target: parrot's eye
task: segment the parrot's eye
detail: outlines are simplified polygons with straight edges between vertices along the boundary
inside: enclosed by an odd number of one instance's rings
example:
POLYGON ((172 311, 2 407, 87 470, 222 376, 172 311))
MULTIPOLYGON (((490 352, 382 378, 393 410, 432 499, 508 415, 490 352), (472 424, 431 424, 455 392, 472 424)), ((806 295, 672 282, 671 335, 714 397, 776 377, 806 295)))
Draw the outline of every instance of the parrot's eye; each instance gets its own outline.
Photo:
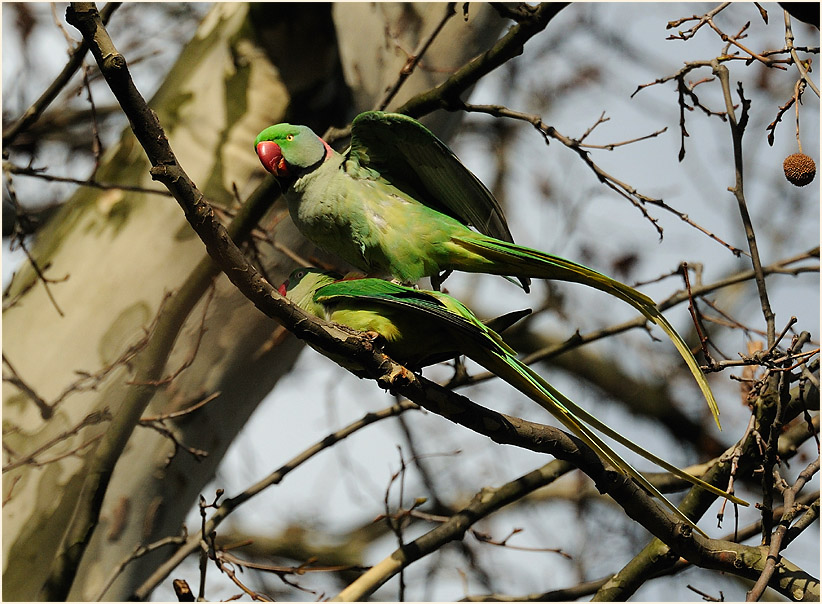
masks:
POLYGON ((286 140, 289 141, 293 141, 294 137, 294 135, 292 134, 290 134, 286 136, 286 140))

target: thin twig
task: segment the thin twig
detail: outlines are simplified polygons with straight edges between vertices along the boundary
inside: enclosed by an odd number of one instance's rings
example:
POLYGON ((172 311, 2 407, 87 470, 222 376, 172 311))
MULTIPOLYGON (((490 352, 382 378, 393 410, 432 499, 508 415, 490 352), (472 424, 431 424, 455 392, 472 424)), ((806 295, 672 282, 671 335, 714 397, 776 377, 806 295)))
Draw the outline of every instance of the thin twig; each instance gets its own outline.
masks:
MULTIPOLYGON (((386 409, 371 413, 341 429, 329 435, 296 456, 275 471, 237 495, 224 500, 208 520, 205 531, 212 532, 238 507, 264 490, 282 481, 286 475, 319 453, 329 448, 341 440, 374 423, 418 407, 414 403, 404 401, 386 409)), ((185 545, 161 565, 157 567, 154 573, 136 590, 134 595, 142 600, 175 568, 190 554, 198 549, 200 541, 200 534, 189 538, 185 545)))
MULTIPOLYGON (((108 410, 104 410, 91 412, 76 425, 72 428, 57 435, 24 456, 19 458, 14 461, 7 464, 2 468, 3 473, 24 465, 42 466, 53 461, 65 457, 65 453, 59 457, 48 461, 42 460, 37 460, 37 457, 54 446, 79 433, 83 428, 111 420, 111 416, 108 410)), ((80 447, 88 446, 88 442, 80 447)), ((95 438, 99 438, 98 434, 95 438)))
POLYGON ((118 190, 171 197, 171 193, 166 189, 157 189, 139 186, 123 185, 111 183, 104 183, 93 180, 84 180, 54 175, 44 172, 45 168, 35 168, 18 166, 7 160, 3 160, 3 167, 8 170, 11 174, 27 176, 39 178, 47 181, 67 183, 104 190, 118 190))
POLYGON ((731 2, 726 2, 721 4, 702 16, 695 15, 668 22, 666 29, 672 29, 677 28, 684 23, 695 20, 698 22, 685 32, 680 32, 676 35, 671 35, 668 39, 688 40, 694 36, 699 29, 720 12, 729 6, 731 2))
POLYGON ((220 396, 221 392, 214 392, 196 403, 188 407, 181 410, 154 416, 145 416, 141 418, 141 422, 154 422, 178 418, 192 413, 220 396))
POLYGON ((182 545, 187 538, 187 532, 184 527, 180 535, 166 537, 152 543, 145 545, 140 544, 136 546, 132 552, 115 566, 94 601, 101 601, 108 590, 117 578, 131 562, 143 556, 168 545, 182 545))
POLYGON ((768 585, 780 559, 783 539, 793 519, 799 511, 795 506, 796 496, 808 481, 820 470, 820 458, 818 457, 800 473, 793 486, 784 491, 784 505, 785 511, 772 537, 766 562, 761 574, 752 588, 747 594, 746 601, 758 601, 768 585))
POLYGON ((800 77, 808 84, 818 97, 820 96, 820 90, 809 76, 805 65, 800 59, 794 46, 794 36, 792 30, 792 26, 789 12, 783 9, 785 28, 785 35, 786 47, 789 51, 795 65, 800 74, 800 77))
POLYGON ((773 345, 775 338, 774 313, 771 309, 752 221, 746 203, 743 185, 744 180, 743 171, 742 138, 747 117, 747 109, 749 102, 741 94, 741 83, 739 90, 742 101, 742 110, 740 120, 737 120, 732 99, 729 78, 729 72, 726 66, 714 60, 713 69, 721 84, 731 131, 733 147, 733 154, 735 170, 735 185, 730 189, 738 203, 739 210, 749 247, 750 254, 755 274, 755 281, 759 295, 761 307, 766 322, 769 347, 773 345))
POLYGON ((441 32, 445 25, 456 13, 456 2, 450 2, 446 4, 445 13, 429 36, 422 40, 415 51, 409 56, 406 62, 401 69, 396 80, 393 85, 388 88, 382 98, 377 104, 377 110, 384 110, 397 93, 401 87, 414 71, 422 58, 431 45, 441 32))
MULTIPOLYGON (((84 57, 88 51, 88 43, 84 40, 70 52, 70 57, 68 62, 61 72, 42 94, 13 124, 3 131, 2 138, 2 148, 7 148, 14 142, 18 135, 26 130, 37 121, 45 110, 57 96, 62 89, 66 86, 73 75, 82 64, 84 57)), ((121 2, 109 2, 100 10, 101 21, 106 24, 115 10, 120 6, 121 2)))
POLYGON ((53 414, 53 406, 48 403, 34 391, 34 389, 25 382, 19 375, 14 367, 6 356, 4 351, 2 354, 2 362, 8 369, 11 373, 10 377, 3 376, 3 380, 12 384, 25 394, 37 407, 43 420, 48 420, 53 414))
POLYGON ((50 279, 45 276, 44 271, 47 267, 41 268, 30 252, 25 242, 25 238, 19 218, 24 214, 22 207, 17 198, 15 189, 12 182, 11 173, 7 170, 5 161, 3 167, 3 171, 6 181, 6 186, 10 200, 15 209, 15 215, 17 219, 14 222, 12 238, 12 249, 14 249, 15 242, 23 251, 27 258, 39 281, 43 284, 46 294, 57 312, 61 317, 65 316, 53 295, 49 286, 50 283, 58 283, 66 280, 70 277, 67 275, 60 279, 50 279))

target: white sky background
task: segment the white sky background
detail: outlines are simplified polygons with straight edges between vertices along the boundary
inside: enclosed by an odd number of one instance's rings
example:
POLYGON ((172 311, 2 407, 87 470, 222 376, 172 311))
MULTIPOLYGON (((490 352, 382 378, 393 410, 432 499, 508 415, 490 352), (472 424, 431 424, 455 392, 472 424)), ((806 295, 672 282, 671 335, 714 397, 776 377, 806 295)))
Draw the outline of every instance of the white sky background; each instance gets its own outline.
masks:
MULTIPOLYGON (((514 90, 508 90, 495 73, 484 81, 470 100, 475 103, 502 103, 516 110, 537 113, 566 136, 579 137, 604 111, 610 120, 597 128, 586 142, 597 144, 620 142, 668 127, 662 136, 609 151, 592 151, 592 157, 603 169, 647 195, 663 199, 734 246, 747 249, 735 198, 726 188, 734 184, 729 126, 696 110, 687 114, 686 159, 678 163, 679 113, 674 82, 651 87, 630 98, 637 86, 674 72, 687 60, 717 57, 723 44, 706 26, 691 42, 667 41, 667 21, 708 11, 714 4, 599 4, 568 7, 526 48, 514 90), (565 89, 544 109, 533 98, 593 64, 607 75, 590 85, 565 89), (571 24, 583 16, 591 21, 587 35, 571 24)), ((703 281, 710 282, 750 265, 669 213, 649 207, 664 229, 663 241, 634 207, 601 184, 575 154, 556 141, 547 146, 528 124, 517 130, 504 197, 510 226, 517 242, 570 257, 610 274, 615 257, 633 250, 640 259, 627 281, 648 280, 673 271, 681 260, 704 265, 703 281), (535 181, 550 181, 550 198, 535 193, 535 181)), ((369 412, 391 405, 393 399, 368 381, 361 381, 308 348, 295 368, 263 403, 227 455, 214 483, 202 491, 209 500, 218 486, 231 496, 328 434, 369 412)), ((383 512, 383 498, 390 475, 398 469, 398 443, 409 454, 395 419, 368 428, 319 456, 237 512, 231 521, 272 536, 293 523, 338 532, 383 512)), ((498 513, 476 527, 500 540, 516 527, 528 527, 510 542, 519 546, 560 548, 576 557, 572 563, 555 554, 520 552, 472 543, 485 566, 497 575, 499 593, 522 594, 570 586, 620 569, 649 539, 640 533, 630 551, 619 545, 631 522, 614 506, 598 502, 588 523, 577 517, 573 506, 559 502, 520 514, 498 513), (515 568, 516 584, 505 584, 506 568, 515 568)), ((777 96, 769 97, 755 86, 763 68, 729 63, 733 88, 739 80, 753 103, 744 142, 747 198, 764 264, 808 250, 819 238, 819 201, 819 179, 802 190, 785 185, 781 160, 795 149, 793 108, 782 118, 773 147, 767 147, 765 128, 791 94, 796 72, 769 72, 780 83, 777 96)), ((422 453, 437 456, 426 460, 448 501, 469 497, 484 485, 499 485, 549 461, 546 457, 493 443, 430 413, 405 414, 422 453)), ((542 364, 536 368, 569 396, 649 449, 680 465, 696 461, 667 434, 652 434, 651 424, 625 414, 621 405, 542 364)), ((562 338, 635 317, 633 309, 581 285, 559 285, 577 322, 569 325, 555 314, 542 314, 537 324, 562 338)), ((483 317, 540 304, 545 293, 541 282, 529 296, 496 277, 454 275, 445 287, 483 317)), ((805 275, 768 278, 778 332, 792 315, 819 341, 819 279, 805 275)), ((465 588, 456 568, 466 563, 451 547, 439 562, 441 581, 422 580, 430 561, 422 559, 407 571, 408 599, 454 599, 487 591, 474 580, 465 588), (419 591, 435 583, 436 591, 419 591)), ((648 351, 647 336, 637 331, 593 346, 605 355, 619 349, 625 370, 665 377, 670 363, 680 362, 666 338, 648 351)), ((691 582, 714 596, 722 589, 729 600, 744 598, 745 587, 732 578, 691 570, 687 576, 651 581, 636 594, 634 600, 698 600, 684 585, 691 582)), ((770 25, 764 26, 753 4, 739 4, 717 17, 717 23, 731 34, 746 20, 752 21, 746 44, 755 50, 784 45, 781 9, 769 3, 770 25)), ((538 421, 548 421, 544 412, 504 383, 487 382, 464 393, 480 404, 538 421)), ((723 442, 730 444, 743 433, 748 414, 726 372, 711 380, 722 408, 723 442)), ((486 182, 492 177, 493 153, 486 138, 469 133, 453 141, 454 151, 486 182)), ((168 65, 173 59, 168 40, 147 38, 163 54, 132 69, 138 88, 149 97, 163 77, 156 64, 168 65)), ((29 89, 38 95, 64 63, 63 51, 52 53, 55 67, 29 70, 4 51, 3 79, 33 74, 29 89)), ((819 101, 809 88, 800 111, 803 149, 819 162, 819 101)), ((818 566, 817 538, 808 534, 787 549, 789 559, 813 572, 818 566)), ((737 320, 765 329, 757 296, 752 285, 739 294, 747 298, 735 311, 737 320)), ((716 81, 697 87, 700 100, 715 110, 724 110, 716 81)), ((238 589, 209 571, 209 599, 226 598, 238 589)), ((682 285, 677 277, 641 289, 659 301, 682 285)), ((675 384, 693 403, 688 412, 706 418, 697 388, 690 383, 675 384)), ((819 45, 818 32, 793 20, 797 44, 819 45)), ((65 48, 61 33, 53 28, 36 32, 43 47, 65 48)), ((685 305, 665 313, 683 334, 691 325, 685 305)), ((719 339, 723 350, 732 354, 746 346, 740 331, 719 339)), ((730 516, 721 530, 712 529, 716 504, 700 525, 714 537, 733 527, 730 516)), ((422 490, 413 470, 406 479, 406 507, 422 490)), ((368 563, 375 563, 397 547, 392 537, 371 552, 368 563)), ((196 564, 186 564, 177 574, 196 584, 196 564)), ((396 579, 377 593, 383 600, 396 598, 396 579)), ((16 259, 6 253, 3 263, 4 283, 16 259)), ((320 590, 323 582, 315 575, 300 582, 320 590)), ((753 521, 759 512, 746 509, 739 525, 753 521)), ((174 598, 172 590, 157 589, 156 600, 174 598)), ((4 11, 3 36, 15 36, 4 11)), ((428 526, 409 529, 405 540, 412 539, 428 526)), ((21 197, 27 185, 24 178, 14 179, 21 197)), ((21 106, 4 96, 4 111, 21 106)), ((704 67, 688 79, 711 76, 704 67)), ((189 519, 190 530, 200 522, 194 512, 189 519)), ((469 125, 488 119, 471 116, 469 125)), ((77 173, 69 162, 64 174, 77 173)), ((52 193, 59 199, 70 187, 52 193)), ((806 465, 798 461, 790 475, 806 465)))

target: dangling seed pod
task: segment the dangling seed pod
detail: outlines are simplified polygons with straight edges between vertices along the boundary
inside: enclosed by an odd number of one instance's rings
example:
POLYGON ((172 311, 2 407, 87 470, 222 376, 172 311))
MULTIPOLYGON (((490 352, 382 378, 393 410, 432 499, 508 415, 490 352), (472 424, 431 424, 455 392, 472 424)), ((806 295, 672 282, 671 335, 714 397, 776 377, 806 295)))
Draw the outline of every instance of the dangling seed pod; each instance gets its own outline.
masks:
POLYGON ((788 156, 784 161, 783 166, 786 179, 796 186, 804 186, 812 182, 815 176, 816 168, 814 160, 803 153, 796 153, 788 156))

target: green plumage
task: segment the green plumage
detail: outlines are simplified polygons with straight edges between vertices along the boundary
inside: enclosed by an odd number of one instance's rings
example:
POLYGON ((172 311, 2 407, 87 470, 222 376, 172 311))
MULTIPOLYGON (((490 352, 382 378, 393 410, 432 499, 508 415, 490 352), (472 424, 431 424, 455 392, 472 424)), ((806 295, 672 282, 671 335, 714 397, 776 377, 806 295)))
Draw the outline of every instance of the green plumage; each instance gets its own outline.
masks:
POLYGON ((417 290, 379 279, 336 280, 331 274, 311 269, 298 269, 289 278, 282 289, 288 298, 307 311, 317 316, 358 330, 377 332, 383 337, 386 354, 414 369, 423 366, 432 355, 442 358, 464 354, 501 378, 539 404, 613 467, 632 478, 658 498, 682 520, 694 525, 649 482, 595 433, 595 429, 675 475, 713 493, 741 504, 746 503, 672 465, 616 432, 559 392, 529 367, 520 362, 513 351, 496 332, 482 322, 465 306, 457 300, 440 292, 417 290))
POLYGON ((415 120, 402 115, 368 111, 356 117, 352 124, 351 147, 343 154, 337 153, 306 127, 280 124, 264 129, 254 143, 263 165, 280 179, 292 219, 307 238, 371 276, 392 278, 407 285, 427 276, 435 280, 445 271, 456 270, 518 277, 527 291, 530 277, 577 282, 602 291, 627 302, 666 332, 694 375, 716 421, 720 427, 717 402, 690 349, 647 295, 589 268, 557 256, 514 244, 501 210, 493 196, 438 138, 415 120))

